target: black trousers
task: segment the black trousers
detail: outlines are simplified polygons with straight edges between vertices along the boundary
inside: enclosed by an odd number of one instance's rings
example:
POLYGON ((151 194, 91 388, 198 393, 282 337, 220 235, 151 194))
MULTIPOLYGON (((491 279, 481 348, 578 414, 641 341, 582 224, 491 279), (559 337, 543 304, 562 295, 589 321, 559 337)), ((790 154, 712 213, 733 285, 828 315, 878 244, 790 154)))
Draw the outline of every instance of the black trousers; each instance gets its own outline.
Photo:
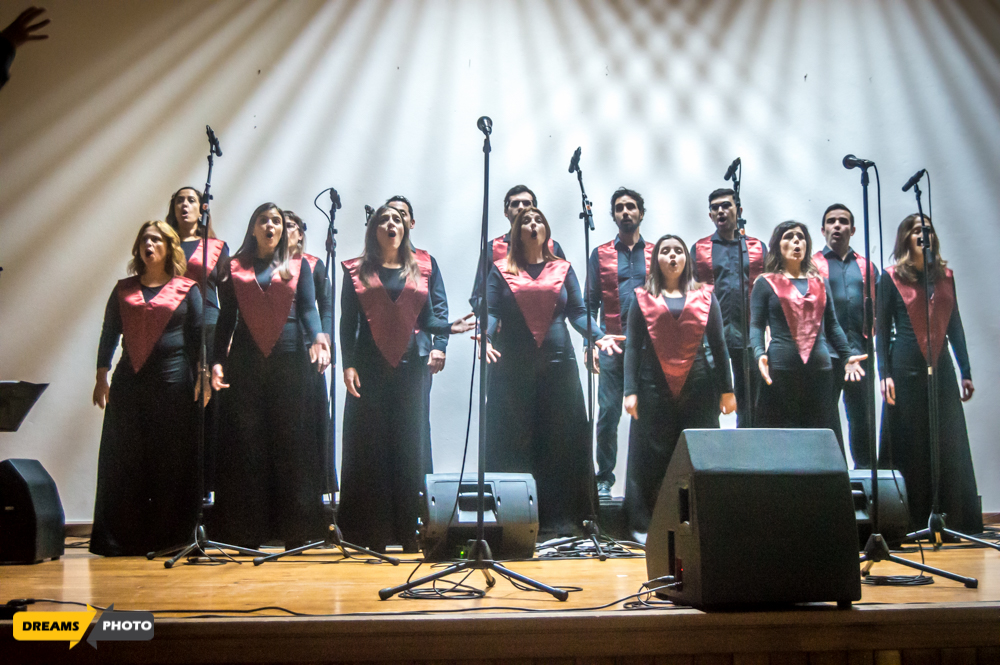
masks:
POLYGON ((605 481, 613 485, 615 481, 614 469, 616 465, 618 450, 618 429, 623 410, 624 370, 624 354, 615 354, 610 356, 605 353, 599 353, 600 370, 598 392, 599 412, 596 429, 597 482, 605 481))
MULTIPOLYGON (((839 413, 839 404, 842 393, 848 422, 848 442, 855 467, 859 469, 871 469, 871 449, 875 444, 874 437, 869 441, 866 417, 866 386, 865 382, 874 370, 873 365, 870 360, 864 362, 866 377, 861 381, 855 382, 845 381, 844 359, 833 359, 834 366, 832 380, 833 387, 832 402, 834 429, 843 452, 845 444, 839 413)), ((876 417, 873 410, 872 416, 873 422, 876 417)), ((874 399, 870 406, 874 410, 874 399)))
POLYGON ((729 346, 728 350, 730 355, 732 368, 734 391, 737 402, 737 428, 750 428, 754 425, 749 420, 747 413, 747 406, 757 400, 761 379, 756 361, 753 360, 753 350, 729 346), (744 354, 750 354, 750 383, 749 387, 745 385, 743 362, 744 354))

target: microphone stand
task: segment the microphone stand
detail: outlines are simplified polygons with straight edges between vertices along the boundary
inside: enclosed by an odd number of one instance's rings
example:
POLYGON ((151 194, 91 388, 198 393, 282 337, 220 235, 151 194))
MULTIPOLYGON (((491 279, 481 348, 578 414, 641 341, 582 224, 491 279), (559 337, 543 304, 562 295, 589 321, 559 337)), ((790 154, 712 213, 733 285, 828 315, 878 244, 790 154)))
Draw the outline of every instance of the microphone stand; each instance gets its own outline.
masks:
MULTIPOLYGON (((923 275, 925 291, 925 308, 927 324, 926 328, 928 417, 932 491, 932 505, 927 528, 907 534, 906 540, 913 541, 924 539, 931 541, 934 549, 939 549, 942 544, 942 534, 988 546, 1000 551, 1000 545, 970 536, 947 528, 944 514, 940 512, 940 464, 941 458, 939 428, 939 408, 937 388, 937 374, 931 360, 932 349, 931 300, 931 286, 929 266, 933 264, 934 256, 930 239, 932 232, 922 209, 920 184, 914 183, 914 189, 921 222, 921 244, 924 263, 923 275)), ((973 584, 965 583, 968 588, 976 588, 977 584, 975 578, 968 578, 973 584)), ((948 353, 947 347, 942 346, 942 353, 948 353)))
MULTIPOLYGON (((878 562, 887 561, 963 583, 966 588, 977 588, 979 582, 974 578, 966 577, 891 554, 887 542, 880 532, 879 521, 878 452, 875 444, 874 393, 874 371, 866 374, 865 383, 866 430, 870 452, 871 481, 871 496, 869 507, 872 530, 859 560, 862 564, 861 577, 867 577, 873 565, 878 562)), ((858 165, 861 170, 861 182, 863 190, 863 209, 865 254, 869 275, 862 275, 865 286, 863 327, 865 334, 865 352, 870 359, 874 357, 873 332, 874 312, 872 274, 870 255, 870 225, 868 195, 869 178, 868 169, 872 164, 862 161, 858 165)), ((936 450, 936 430, 931 429, 932 450, 936 450)), ((932 512, 937 513, 937 485, 935 481, 934 507, 932 512)), ((883 310, 880 316, 886 316, 884 298, 879 303, 883 310)), ((929 380, 934 386, 934 375, 929 373, 929 380)), ((930 334, 930 319, 928 315, 928 337, 930 334)), ((927 259, 927 252, 925 246, 925 266, 927 259)), ((894 408, 886 404, 887 409, 894 408)))
MULTIPOLYGON (((401 562, 396 558, 344 541, 342 532, 336 520, 336 508, 330 511, 330 521, 325 539, 311 542, 296 548, 254 558, 253 562, 255 566, 290 555, 318 548, 338 548, 344 559, 352 557, 348 550, 368 555, 398 566, 401 562)), ((327 261, 326 268, 330 273, 331 286, 329 296, 329 304, 331 315, 331 329, 330 333, 331 351, 331 367, 335 366, 336 350, 332 328, 332 323, 335 319, 335 272, 332 265, 336 260, 337 241, 335 236, 338 232, 335 226, 336 210, 342 207, 339 195, 336 189, 330 188, 317 195, 316 200, 326 191, 330 191, 331 205, 329 214, 320 209, 328 219, 327 252, 327 261)), ((335 466, 335 449, 332 444, 335 430, 336 381, 331 372, 330 391, 329 396, 330 424, 328 430, 329 439, 325 449, 331 452, 330 465, 335 466)), ((330 466, 325 469, 329 479, 330 466)))
POLYGON ((742 162, 738 166, 738 173, 734 171, 732 177, 734 196, 734 201, 737 211, 737 233, 739 241, 739 283, 741 303, 741 309, 742 357, 744 388, 744 404, 743 409, 745 421, 744 427, 753 427, 754 397, 751 388, 751 355, 748 350, 749 342, 749 295, 746 285, 745 272, 749 271, 748 254, 745 226, 746 222, 740 212, 742 208, 740 195, 742 172, 742 162))
POLYGON ((511 570, 494 560, 489 546, 485 538, 485 477, 487 436, 486 431, 487 374, 486 331, 488 320, 488 304, 485 292, 491 256, 487 254, 489 237, 488 226, 490 136, 493 122, 484 116, 477 125, 484 134, 484 191, 480 249, 479 278, 484 290, 479 306, 479 322, 478 329, 480 352, 479 362, 480 370, 478 457, 477 538, 469 543, 467 559, 457 561, 436 572, 395 587, 381 589, 378 593, 380 599, 385 600, 395 595, 455 573, 474 570, 481 570, 486 579, 487 587, 492 588, 496 583, 491 571, 500 575, 514 583, 519 582, 549 594, 561 601, 568 600, 568 591, 546 585, 511 570))
MULTIPOLYGON (((200 354, 197 380, 200 384, 199 403, 199 425, 197 438, 196 479, 200 501, 196 524, 190 540, 186 543, 147 553, 147 559, 151 560, 162 556, 175 555, 163 563, 165 568, 171 569, 177 561, 186 556, 198 557, 203 556, 219 562, 205 552, 210 548, 226 554, 223 550, 234 550, 241 554, 250 556, 263 554, 259 551, 209 540, 204 525, 204 509, 214 504, 213 499, 206 496, 204 470, 206 439, 206 414, 205 391, 211 391, 211 386, 206 384, 206 376, 209 371, 207 361, 207 328, 203 320, 200 335, 200 354)), ((202 209, 198 227, 202 242, 202 272, 200 283, 203 317, 207 309, 208 249, 209 239, 208 230, 209 204, 212 198, 210 191, 215 156, 222 154, 217 140, 210 127, 206 126, 210 147, 208 158, 208 172, 204 191, 202 195, 202 209)))

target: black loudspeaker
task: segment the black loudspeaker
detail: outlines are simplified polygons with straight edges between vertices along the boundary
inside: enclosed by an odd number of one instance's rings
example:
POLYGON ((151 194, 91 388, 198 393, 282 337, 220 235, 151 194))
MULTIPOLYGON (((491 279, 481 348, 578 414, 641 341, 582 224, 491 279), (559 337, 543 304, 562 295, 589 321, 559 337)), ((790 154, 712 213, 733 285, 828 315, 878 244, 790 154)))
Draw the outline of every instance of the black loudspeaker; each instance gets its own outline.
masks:
POLYGON ((657 593, 676 603, 710 609, 757 605, 836 601, 842 606, 861 598, 857 527, 847 466, 832 430, 752 429, 728 430, 684 430, 668 466, 651 521, 646 545, 647 572, 651 580, 670 575, 675 579, 669 587, 657 593))
MULTIPOLYGON (((905 484, 901 472, 893 470, 878 470, 879 509, 878 514, 878 529, 890 548, 896 548, 901 544, 909 530, 909 511, 905 484)), ((872 531, 870 511, 871 495, 871 470, 857 469, 850 471, 850 476, 858 529, 860 551, 862 551, 872 531)))
MULTIPOLYGON (((465 558, 468 541, 477 539, 478 478, 466 475, 460 482, 459 473, 449 474, 430 474, 425 477, 425 488, 422 494, 422 511, 418 528, 421 548, 426 561, 438 561, 465 558)), ((485 538, 495 559, 528 559, 533 557, 538 531, 538 516, 535 480, 531 474, 497 473, 485 473, 485 503, 484 524, 485 538)))
POLYGON ((25 459, 7 459, 0 463, 0 563, 37 563, 47 559, 59 559, 64 553, 65 516, 56 486, 52 478, 37 460, 25 459))

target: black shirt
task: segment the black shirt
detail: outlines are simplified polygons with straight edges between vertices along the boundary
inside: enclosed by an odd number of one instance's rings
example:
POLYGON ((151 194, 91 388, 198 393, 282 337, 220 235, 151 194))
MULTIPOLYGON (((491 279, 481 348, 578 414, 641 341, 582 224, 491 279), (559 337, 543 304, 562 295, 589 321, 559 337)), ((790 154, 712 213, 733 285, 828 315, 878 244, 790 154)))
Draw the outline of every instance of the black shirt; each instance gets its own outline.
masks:
MULTIPOLYGON (((743 348, 750 345, 743 343, 742 324, 743 303, 748 299, 750 291, 750 259, 745 246, 743 251, 744 267, 744 298, 739 298, 740 235, 737 233, 733 240, 724 240, 717 231, 711 236, 712 244, 712 265, 714 277, 714 292, 720 304, 724 325, 726 342, 730 348, 743 348)), ((766 257, 768 247, 761 241, 762 251, 766 257)))
MULTIPOLYGON (((860 265, 856 262, 857 253, 851 248, 842 260, 837 253, 828 247, 824 247, 822 252, 829 266, 829 285, 838 321, 847 337, 853 355, 864 354, 865 342, 863 331, 864 299, 864 282, 860 265)), ((874 276, 873 297, 878 278, 878 271, 873 266, 871 269, 874 276)), ((836 357, 837 353, 831 349, 831 354, 836 357)))

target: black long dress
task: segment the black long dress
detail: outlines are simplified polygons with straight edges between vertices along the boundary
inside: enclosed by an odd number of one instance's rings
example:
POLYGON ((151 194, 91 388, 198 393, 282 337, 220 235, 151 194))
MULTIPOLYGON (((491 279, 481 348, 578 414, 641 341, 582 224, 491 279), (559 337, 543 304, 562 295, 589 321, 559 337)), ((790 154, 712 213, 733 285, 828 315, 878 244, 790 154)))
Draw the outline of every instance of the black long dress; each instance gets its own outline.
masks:
POLYGON ((233 258, 218 288, 221 308, 212 361, 224 365, 224 376, 231 387, 220 392, 221 410, 216 500, 211 526, 217 540, 254 549, 271 540, 283 540, 287 549, 325 537, 322 498, 322 471, 306 398, 315 367, 310 364, 300 325, 314 341, 321 330, 311 269, 305 260, 289 261, 296 288, 273 271, 269 260, 233 258), (237 289, 237 270, 242 284, 253 288, 237 289))
MULTIPOLYGON (((927 374, 925 354, 927 325, 923 275, 919 275, 916 283, 896 282, 894 268, 888 268, 880 280, 878 293, 880 312, 876 319, 878 362, 881 379, 892 378, 895 385, 895 407, 883 403, 879 467, 898 469, 905 478, 912 530, 925 528, 932 508, 932 486, 927 374)), ((945 514, 948 528, 969 534, 982 533, 983 524, 965 417, 954 367, 944 339, 949 342, 959 366, 962 380, 971 380, 971 367, 952 274, 948 269, 946 277, 935 283, 931 318, 936 360, 937 393, 940 454, 940 511, 945 514)))
POLYGON ((646 533, 666 470, 682 431, 691 428, 719 428, 719 403, 721 394, 734 392, 721 309, 710 285, 679 298, 660 298, 665 307, 654 315, 649 303, 654 298, 641 288, 636 288, 637 302, 629 309, 625 355, 624 394, 638 396, 638 420, 633 421, 630 431, 624 506, 631 530, 636 537, 646 533), (665 361, 672 376, 668 379, 663 366, 665 361), (657 332, 655 343, 650 332, 651 328, 657 332))
POLYGON ((756 365, 762 356, 768 355, 771 384, 760 383, 755 426, 768 428, 816 428, 833 430, 839 415, 829 397, 833 383, 833 368, 828 345, 832 345, 840 357, 845 359, 852 356, 847 338, 837 320, 828 282, 819 276, 795 279, 776 273, 766 273, 755 282, 751 297, 750 337, 756 365), (771 342, 765 351, 764 330, 770 325, 771 342), (783 292, 781 296, 776 293, 774 284, 778 284, 783 292), (795 325, 796 335, 790 329, 789 322, 795 325))
POLYGON ((341 474, 342 478, 338 519, 346 540, 381 552, 389 545, 401 545, 406 552, 418 551, 416 532, 424 475, 433 472, 429 427, 425 416, 431 371, 420 351, 415 328, 437 334, 449 334, 449 325, 435 317, 428 296, 428 284, 439 272, 436 262, 426 253, 416 249, 420 278, 416 283, 404 275, 403 269, 379 268, 366 287, 359 279, 357 259, 345 262, 341 306, 340 336, 343 367, 356 369, 360 380, 359 398, 347 393, 345 397, 341 474))
MULTIPOLYGON (((568 262, 559 260, 528 266, 525 272, 539 290, 534 297, 525 299, 523 310, 504 274, 506 259, 495 263, 486 282, 489 312, 488 337, 502 358, 490 368, 488 379, 486 471, 532 473, 537 484, 540 538, 561 535, 582 535, 582 521, 594 518, 596 489, 592 444, 579 373, 566 321, 585 336, 587 328, 586 310, 578 280, 568 262)), ((598 323, 591 321, 594 339, 601 335, 598 323)))
POLYGON ((199 506, 197 467, 197 408, 193 397, 194 377, 202 324, 200 291, 192 281, 177 277, 162 287, 145 287, 134 277, 119 282, 108 300, 98 353, 97 368, 109 368, 120 338, 124 334, 123 352, 112 377, 100 445, 96 501, 90 551, 105 556, 141 555, 186 541, 193 533, 199 506))

